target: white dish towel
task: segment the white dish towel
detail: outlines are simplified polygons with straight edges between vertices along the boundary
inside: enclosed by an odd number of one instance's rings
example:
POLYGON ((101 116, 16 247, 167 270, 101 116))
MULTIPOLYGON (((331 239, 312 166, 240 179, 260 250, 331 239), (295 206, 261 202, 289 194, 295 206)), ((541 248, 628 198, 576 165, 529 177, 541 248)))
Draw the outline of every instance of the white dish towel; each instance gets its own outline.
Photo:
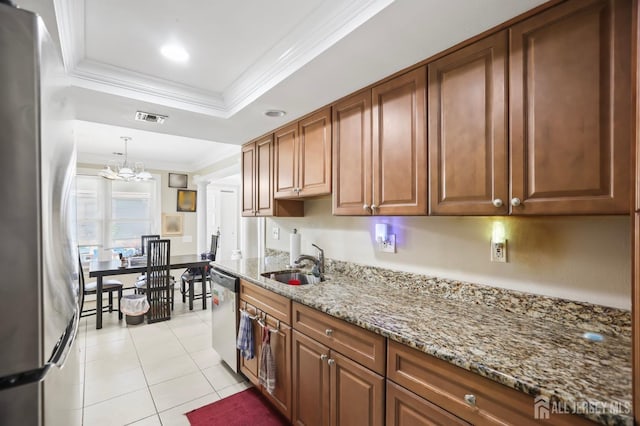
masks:
POLYGON ((259 383, 272 395, 276 385, 276 365, 271 351, 270 342, 270 329, 265 325, 262 332, 263 334, 261 355, 259 373, 259 383))

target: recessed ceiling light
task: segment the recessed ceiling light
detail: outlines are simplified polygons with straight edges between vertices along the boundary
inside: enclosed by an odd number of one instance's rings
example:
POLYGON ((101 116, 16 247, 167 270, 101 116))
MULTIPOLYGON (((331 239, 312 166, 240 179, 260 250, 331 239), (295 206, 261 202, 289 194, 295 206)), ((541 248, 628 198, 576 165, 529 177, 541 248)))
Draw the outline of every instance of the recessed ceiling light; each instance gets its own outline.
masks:
POLYGON ((285 111, 279 110, 266 110, 264 114, 269 117, 283 117, 286 113, 285 111))
POLYGON ((185 62, 189 59, 189 55, 187 51, 182 47, 178 45, 174 44, 168 44, 161 47, 161 53, 167 58, 174 61, 179 62, 185 62))

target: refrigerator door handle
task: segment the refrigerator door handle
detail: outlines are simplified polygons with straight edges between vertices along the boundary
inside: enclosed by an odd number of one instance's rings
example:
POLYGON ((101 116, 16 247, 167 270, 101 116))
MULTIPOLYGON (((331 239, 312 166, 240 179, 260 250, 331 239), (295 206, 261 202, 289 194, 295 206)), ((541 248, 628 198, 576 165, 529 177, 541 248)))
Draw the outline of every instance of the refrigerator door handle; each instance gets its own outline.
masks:
POLYGON ((64 333, 56 344, 53 350, 50 358, 47 362, 47 364, 53 364, 61 368, 63 367, 69 353, 77 335, 80 318, 80 309, 76 309, 73 316, 64 333))
POLYGON ((63 367, 69 352, 76 338, 79 322, 79 310, 76 310, 64 333, 56 344, 50 358, 43 367, 6 376, 0 378, 0 391, 31 383, 42 381, 45 377, 52 366, 63 367))

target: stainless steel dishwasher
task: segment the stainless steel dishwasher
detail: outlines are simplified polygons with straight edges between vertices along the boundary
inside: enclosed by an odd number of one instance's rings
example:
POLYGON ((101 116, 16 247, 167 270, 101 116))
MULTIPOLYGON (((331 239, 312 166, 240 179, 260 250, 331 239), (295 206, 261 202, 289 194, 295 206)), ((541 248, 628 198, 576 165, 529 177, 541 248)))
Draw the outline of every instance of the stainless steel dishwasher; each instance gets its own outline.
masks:
POLYGON ((239 279, 227 273, 213 267, 210 272, 212 283, 212 296, 211 300, 212 312, 212 348, 220 355, 222 359, 233 371, 237 373, 239 368, 238 356, 238 352, 236 348, 236 336, 237 330, 239 279))

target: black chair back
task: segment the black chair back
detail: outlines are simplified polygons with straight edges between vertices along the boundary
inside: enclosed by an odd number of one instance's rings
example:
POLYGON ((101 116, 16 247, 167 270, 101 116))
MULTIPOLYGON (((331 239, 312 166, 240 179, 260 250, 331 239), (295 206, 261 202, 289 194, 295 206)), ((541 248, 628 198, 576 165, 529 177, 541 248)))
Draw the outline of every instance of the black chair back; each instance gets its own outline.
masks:
POLYGON ((219 230, 217 234, 212 234, 211 241, 211 245, 209 255, 209 259, 213 261, 216 259, 216 255, 219 243, 219 239, 220 235, 219 230))
POLYGON ((148 241, 154 240, 158 240, 160 239, 160 235, 154 234, 150 235, 142 235, 141 238, 141 253, 143 256, 146 252, 148 244, 148 241))
POLYGON ((171 312, 172 280, 170 274, 170 239, 152 239, 148 241, 147 250, 146 291, 150 307, 148 314, 148 323, 156 322, 170 319, 171 312))

